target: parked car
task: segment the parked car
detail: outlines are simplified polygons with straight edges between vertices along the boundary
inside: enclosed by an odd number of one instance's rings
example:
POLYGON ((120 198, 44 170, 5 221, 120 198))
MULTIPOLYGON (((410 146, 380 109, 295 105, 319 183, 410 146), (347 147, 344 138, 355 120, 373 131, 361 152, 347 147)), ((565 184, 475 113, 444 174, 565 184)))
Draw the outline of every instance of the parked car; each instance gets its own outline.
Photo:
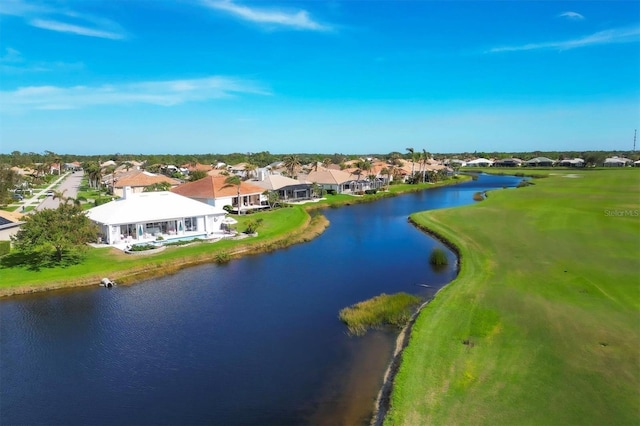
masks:
POLYGON ((47 197, 52 196, 54 195, 54 191, 52 190, 48 190, 47 189, 46 194, 47 197))
POLYGON ((22 201, 24 199, 23 195, 15 193, 13 194, 12 195, 13 200, 22 201))

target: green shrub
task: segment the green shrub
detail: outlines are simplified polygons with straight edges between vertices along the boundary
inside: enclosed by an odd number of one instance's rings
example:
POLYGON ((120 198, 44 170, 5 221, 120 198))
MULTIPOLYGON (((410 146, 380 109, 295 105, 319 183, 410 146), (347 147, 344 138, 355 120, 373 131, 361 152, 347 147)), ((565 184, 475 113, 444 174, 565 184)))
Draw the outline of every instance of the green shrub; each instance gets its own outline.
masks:
POLYGON ((231 257, 229 253, 225 251, 220 251, 222 252, 217 253, 215 257, 215 259, 216 263, 220 264, 227 263, 230 261, 231 257))
POLYGON ((137 244, 139 245, 134 245, 128 250, 132 252, 137 252, 150 250, 158 248, 158 247, 152 244, 137 244))
POLYGON ((366 193, 364 194, 372 195, 377 193, 377 189, 370 189, 363 191, 366 193))
POLYGON ((441 248, 437 247, 432 250, 432 251, 430 255, 429 261, 431 265, 438 266, 444 266, 448 264, 448 258, 445 251, 441 248))
POLYGON ((11 249, 10 242, 11 241, 0 241, 0 257, 5 255, 9 253, 11 249))

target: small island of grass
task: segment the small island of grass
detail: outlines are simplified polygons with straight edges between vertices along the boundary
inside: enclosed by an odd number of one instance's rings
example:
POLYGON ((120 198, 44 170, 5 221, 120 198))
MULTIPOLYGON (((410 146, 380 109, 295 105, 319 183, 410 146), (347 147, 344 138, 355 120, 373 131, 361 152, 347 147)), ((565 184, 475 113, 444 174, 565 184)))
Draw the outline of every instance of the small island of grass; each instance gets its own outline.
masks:
POLYGON ((416 308, 420 304, 421 300, 419 297, 402 292, 391 295, 382 294, 371 299, 357 303, 340 311, 339 317, 347 326, 350 334, 359 336, 365 334, 368 329, 388 325, 402 327, 408 322, 416 308))

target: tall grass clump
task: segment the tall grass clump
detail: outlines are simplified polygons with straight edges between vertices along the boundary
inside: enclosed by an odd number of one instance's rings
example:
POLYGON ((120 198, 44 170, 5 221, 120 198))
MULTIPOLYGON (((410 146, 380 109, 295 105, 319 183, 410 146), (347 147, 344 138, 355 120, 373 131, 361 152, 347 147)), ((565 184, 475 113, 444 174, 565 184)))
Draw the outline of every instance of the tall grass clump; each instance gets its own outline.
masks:
POLYGON ((475 201, 483 201, 485 198, 484 194, 481 192, 476 192, 475 194, 474 192, 473 199, 475 201))
POLYGON ((215 259, 216 263, 221 264, 228 263, 231 259, 231 255, 226 251, 220 251, 222 252, 218 252, 215 256, 215 259))
POLYGON ((431 265, 438 266, 446 266, 448 263, 448 258, 445 251, 440 247, 435 247, 432 251, 430 255, 429 261, 431 265))
POLYGON ((404 326, 408 321, 417 306, 421 301, 419 297, 402 292, 391 295, 382 294, 370 299, 353 305, 343 309, 339 313, 339 319, 347 325, 350 334, 358 336, 364 335, 369 328, 380 327, 384 325, 389 325, 400 327, 404 326))

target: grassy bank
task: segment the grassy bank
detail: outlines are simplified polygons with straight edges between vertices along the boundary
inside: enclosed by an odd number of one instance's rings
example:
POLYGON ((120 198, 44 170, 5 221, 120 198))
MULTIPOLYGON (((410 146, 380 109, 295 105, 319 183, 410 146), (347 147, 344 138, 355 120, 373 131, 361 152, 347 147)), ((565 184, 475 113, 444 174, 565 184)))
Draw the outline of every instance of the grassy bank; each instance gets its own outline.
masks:
POLYGON ((400 293, 389 295, 383 293, 368 300, 353 305, 343 309, 339 313, 339 319, 346 324, 351 334, 356 335, 364 335, 369 328, 373 328, 380 327, 384 325, 390 325, 401 327, 405 325, 416 310, 421 301, 419 297, 405 293, 400 293))
POLYGON ((240 240, 224 240, 213 243, 197 243, 189 246, 169 247, 161 253, 146 257, 131 256, 113 248, 89 249, 82 263, 65 267, 35 268, 27 264, 19 264, 19 254, 13 253, 2 258, 1 266, 2 279, 0 283, 0 295, 7 295, 86 285, 96 285, 101 278, 106 276, 121 283, 130 283, 142 279, 174 272, 185 267, 208 262, 214 262, 222 257, 227 260, 248 254, 269 251, 300 242, 307 241, 321 233, 328 224, 324 217, 317 215, 312 218, 303 208, 298 206, 240 217, 239 229, 243 229, 242 222, 249 219, 263 218, 263 223, 258 236, 240 240))
POLYGON ((456 245, 462 257, 460 274, 420 314, 413 328, 410 343, 403 353, 402 364, 395 379, 390 411, 385 420, 388 425, 445 424, 638 424, 640 420, 640 194, 640 170, 554 170, 549 178, 536 180, 535 185, 518 189, 492 192, 486 201, 466 207, 425 212, 412 215, 413 220, 456 245))
POLYGON ((144 279, 173 273, 186 267, 209 262, 225 262, 244 255, 267 252, 310 240, 323 232, 328 224, 324 216, 315 213, 311 216, 308 212, 320 208, 335 207, 364 202, 371 202, 384 197, 456 183, 466 180, 468 176, 432 184, 410 185, 392 185, 389 191, 360 197, 345 195, 327 196, 326 200, 302 206, 295 206, 238 217, 239 223, 236 228, 243 230, 245 221, 259 218, 263 219, 258 236, 240 240, 224 240, 212 244, 202 243, 179 247, 169 247, 161 253, 143 257, 131 256, 113 248, 89 249, 82 263, 63 267, 43 267, 27 262, 16 252, 0 258, 0 297, 19 294, 81 286, 96 285, 102 277, 108 277, 122 284, 132 283, 144 279))

